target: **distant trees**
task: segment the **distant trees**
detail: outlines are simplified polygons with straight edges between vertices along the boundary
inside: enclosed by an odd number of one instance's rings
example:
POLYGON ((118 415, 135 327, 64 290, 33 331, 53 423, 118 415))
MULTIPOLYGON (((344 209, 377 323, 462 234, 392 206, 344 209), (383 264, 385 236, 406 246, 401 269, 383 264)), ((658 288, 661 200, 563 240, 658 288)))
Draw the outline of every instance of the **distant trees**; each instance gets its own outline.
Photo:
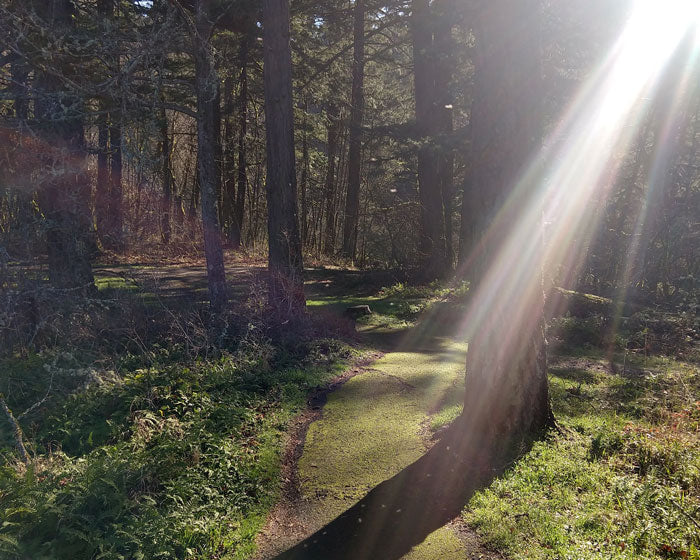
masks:
MULTIPOLYGON (((274 21, 282 7, 249 0, 203 0, 139 2, 132 0, 66 0, 62 3, 0 0, 0 121, 4 137, 20 140, 4 142, 0 208, 0 242, 14 255, 46 257, 56 271, 69 253, 82 263, 69 269, 82 271, 99 249, 114 251, 195 251, 203 241, 214 281, 213 300, 224 301, 223 247, 246 252, 271 247, 271 269, 292 292, 299 292, 302 256, 365 267, 401 268, 422 282, 451 275, 458 245, 459 276, 476 279, 485 219, 477 148, 490 132, 479 130, 476 25, 476 5, 449 0, 296 2, 286 9, 286 27, 274 21), (70 153, 71 169, 81 168, 71 181, 55 172, 70 153), (51 144, 53 157, 35 158, 38 143, 51 144), (267 23, 280 32, 264 41, 267 23), (54 21, 65 37, 61 42, 51 26, 54 21), (61 217, 74 225, 58 227, 58 207, 61 217), (69 228, 74 242, 58 240, 69 228)), ((687 300, 698 274, 693 257, 693 209, 697 199, 698 131, 697 69, 685 82, 683 112, 676 114, 670 142, 664 144, 667 166, 651 182, 668 188, 648 190, 651 157, 661 153, 659 128, 669 111, 660 106, 651 114, 645 136, 621 157, 620 173, 610 177, 612 197, 600 204, 601 231, 586 247, 585 266, 565 272, 565 263, 549 263, 553 281, 610 295, 634 292, 640 297, 687 300), (619 264, 634 245, 635 264, 626 275, 619 264), (643 231, 635 229, 637 215, 646 214, 643 231), (648 205, 645 193, 664 193, 648 205)), ((543 122, 555 120, 619 26, 591 17, 583 0, 548 5, 542 50, 546 79, 543 122)), ((80 280, 58 280, 64 273, 52 274, 60 285, 90 280, 88 272, 76 273, 80 280)))

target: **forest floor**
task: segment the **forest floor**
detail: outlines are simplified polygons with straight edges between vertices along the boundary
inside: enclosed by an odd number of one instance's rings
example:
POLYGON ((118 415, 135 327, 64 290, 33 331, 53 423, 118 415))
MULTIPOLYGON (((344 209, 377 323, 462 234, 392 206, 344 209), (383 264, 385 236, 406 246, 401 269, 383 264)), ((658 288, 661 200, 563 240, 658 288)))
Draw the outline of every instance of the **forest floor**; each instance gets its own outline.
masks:
MULTIPOLYGON (((318 530, 351 506, 379 483, 391 477, 424 454, 433 443, 431 425, 447 415, 454 415, 464 386, 464 366, 466 344, 456 339, 452 321, 444 321, 441 312, 427 311, 419 324, 411 327, 389 327, 375 324, 387 319, 374 318, 374 324, 360 325, 361 340, 365 346, 381 353, 375 360, 354 365, 347 379, 330 393, 321 409, 316 406, 302 416, 302 425, 293 431, 286 456, 288 464, 282 501, 277 505, 259 539, 259 559, 270 558, 318 530)), ((479 544, 478 536, 458 517, 452 522, 431 534, 403 558, 408 560, 501 558, 479 544)), ((318 300, 311 293, 311 307, 342 304, 336 297, 328 295, 318 300)), ((376 303, 378 298, 346 298, 345 303, 376 303)))
MULTIPOLYGON (((692 316, 636 308, 616 335, 615 348, 604 349, 603 334, 609 323, 610 301, 600 297, 563 293, 575 315, 566 313, 553 320, 550 371, 551 400, 563 433, 541 442, 509 472, 471 500, 462 517, 433 533, 405 557, 410 559, 493 558, 598 558, 603 553, 612 558, 699 558, 697 536, 700 478, 700 374, 695 347, 679 341, 697 338, 692 316)), ((311 315, 339 317, 348 306, 369 304, 374 314, 359 321, 360 341, 366 352, 324 391, 311 396, 308 407, 292 424, 284 457, 282 498, 272 512, 258 539, 259 559, 268 558, 315 532, 377 485, 422 455, 431 445, 434 434, 460 414, 463 390, 465 346, 456 330, 467 286, 406 286, 385 274, 320 268, 307 271, 307 298, 311 315)), ((177 266, 151 274, 151 280, 175 295, 185 288, 206 296, 203 268, 177 266)), ((250 288, 262 267, 232 264, 232 277, 241 290, 250 288)))
MULTIPOLYGON (((108 263, 95 268, 99 296, 80 308, 52 303, 40 338, 0 360, 0 390, 19 419, 33 460, 26 466, 17 460, 7 423, 0 424, 0 558, 221 558, 243 560, 267 558, 313 533, 376 486, 425 453, 444 427, 460 414, 464 387, 465 336, 457 330, 469 295, 467 284, 409 286, 388 273, 318 268, 305 271, 310 322, 279 330, 264 318, 264 263, 232 257, 227 262, 231 308, 227 337, 214 339, 206 326, 206 277, 202 262, 159 263, 139 262, 108 263), (368 304, 374 313, 357 321, 357 331, 342 314, 348 306, 368 304)), ((550 395, 561 431, 539 442, 501 477, 466 503, 463 515, 425 538, 406 559, 475 558, 618 560, 667 558, 700 560, 700 378, 697 316, 685 310, 630 309, 619 322, 611 322, 611 301, 601 297, 562 291, 563 310, 550 321, 550 395), (612 343, 605 336, 616 326, 612 343)))
MULTIPOLYGON (((364 351, 350 366, 327 386, 310 397, 309 406, 292 421, 283 458, 281 499, 272 512, 258 540, 258 559, 270 558, 311 534, 348 508, 376 485, 394 475, 424 454, 434 442, 432 434, 455 417, 461 409, 459 404, 464 386, 464 365, 467 345, 460 341, 446 306, 425 310, 439 292, 435 287, 416 290, 397 283, 392 290, 380 286, 393 283, 386 274, 330 269, 307 270, 307 302, 312 313, 342 316, 346 307, 368 303, 374 313, 358 324, 359 341, 364 351), (421 324, 414 324, 421 313, 421 324)), ((187 297, 206 298, 206 270, 195 264, 179 264, 166 267, 107 266, 96 269, 97 283, 102 290, 132 282, 168 298, 187 297)), ((501 558, 498 554, 482 546, 476 533, 459 517, 432 534, 405 556, 407 560, 501 558)), ((234 297, 250 288, 263 265, 229 263, 227 270, 234 297)))

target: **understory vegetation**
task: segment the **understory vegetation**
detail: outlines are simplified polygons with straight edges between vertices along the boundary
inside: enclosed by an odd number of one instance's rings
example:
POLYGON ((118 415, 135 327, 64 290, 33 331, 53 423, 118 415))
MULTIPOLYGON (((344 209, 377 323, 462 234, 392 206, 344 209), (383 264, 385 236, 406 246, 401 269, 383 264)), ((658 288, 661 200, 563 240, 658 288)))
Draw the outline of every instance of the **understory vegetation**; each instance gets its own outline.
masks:
MULTIPOLYGON (((107 296, 97 297, 82 320, 103 325, 98 337, 110 344, 97 345, 97 338, 84 331, 81 339, 65 336, 59 346, 30 347, 0 361, 0 389, 21 426, 31 459, 26 465, 15 455, 15 439, 7 421, 0 428, 0 450, 4 464, 0 468, 0 558, 248 558, 254 547, 254 539, 277 496, 282 439, 290 417, 305 405, 307 392, 328 382, 357 351, 336 337, 328 324, 296 325, 283 334, 266 328, 265 320, 245 308, 228 317, 231 336, 216 347, 196 320, 195 308, 168 308, 153 304, 154 294, 120 295, 121 315, 110 308, 118 288, 111 284, 107 296), (146 320, 144 327, 125 328, 133 321, 146 320), (111 328, 104 322, 114 316, 111 328), (167 333, 182 339, 178 344, 167 333)), ((54 337, 45 336, 41 342, 55 342, 54 337)))
MULTIPOLYGON (((560 335, 571 337, 550 356, 549 376, 552 405, 562 431, 534 445, 533 449, 502 477, 472 499, 463 518, 478 531, 486 544, 514 559, 638 559, 667 558, 700 559, 700 372, 697 361, 687 362, 670 357, 644 355, 644 347, 634 352, 617 349, 612 354, 588 342, 581 344, 577 336, 592 334, 591 319, 559 318, 560 335)), ((628 333, 624 340, 636 340, 651 335, 647 332, 628 333)), ((675 348, 683 356, 688 350, 675 348)))
MULTIPOLYGON (((17 458, 14 438, 7 422, 0 429, 3 463, 0 473, 0 556, 13 558, 249 558, 268 511, 278 498, 282 443, 290 418, 305 405, 308 392, 329 382, 359 351, 354 330, 341 314, 347 306, 368 304, 373 313, 357 320, 360 331, 398 332, 440 308, 461 313, 469 298, 468 284, 414 286, 384 278, 371 289, 332 271, 311 271, 310 322, 283 330, 269 327, 252 283, 247 301, 228 317, 227 336, 211 339, 199 307, 177 300, 177 308, 164 308, 165 293, 147 292, 135 281, 106 277, 91 307, 83 311, 84 328, 71 330, 71 337, 58 338, 59 316, 34 338, 33 344, 1 360, 0 388, 20 424, 32 459, 26 465, 17 458)), ((489 546, 513 558, 697 558, 700 501, 700 376, 697 366, 695 326, 688 317, 637 308, 628 318, 613 322, 595 297, 575 294, 593 303, 550 320, 550 392, 561 431, 540 443, 501 478, 471 500, 463 516, 489 546)), ((463 378, 430 417, 429 430, 436 433, 461 413, 463 378)))

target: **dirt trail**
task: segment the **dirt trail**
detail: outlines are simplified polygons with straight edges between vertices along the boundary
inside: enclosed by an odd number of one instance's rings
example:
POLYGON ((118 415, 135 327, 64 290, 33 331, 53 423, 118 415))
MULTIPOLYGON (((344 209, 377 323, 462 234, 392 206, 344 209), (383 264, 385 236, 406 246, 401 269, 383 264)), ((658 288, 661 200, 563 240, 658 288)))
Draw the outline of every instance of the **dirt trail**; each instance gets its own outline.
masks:
MULTIPOLYGON (((426 429, 430 416, 444 399, 447 392, 454 390, 464 374, 465 345, 424 324, 401 332, 378 329, 363 333, 368 347, 383 348, 393 344, 394 348, 372 363, 354 369, 350 378, 330 394, 324 407, 301 421, 309 426, 304 438, 304 426, 298 426, 293 435, 291 465, 287 465, 285 497, 273 512, 259 540, 258 560, 269 559, 316 531, 355 503, 374 486, 391 477, 424 454, 430 444, 426 429)), ((466 558, 496 558, 493 554, 480 546, 474 534, 458 520, 435 531, 403 558, 407 560, 462 560, 466 558)), ((443 323, 438 331, 446 330, 443 323)))

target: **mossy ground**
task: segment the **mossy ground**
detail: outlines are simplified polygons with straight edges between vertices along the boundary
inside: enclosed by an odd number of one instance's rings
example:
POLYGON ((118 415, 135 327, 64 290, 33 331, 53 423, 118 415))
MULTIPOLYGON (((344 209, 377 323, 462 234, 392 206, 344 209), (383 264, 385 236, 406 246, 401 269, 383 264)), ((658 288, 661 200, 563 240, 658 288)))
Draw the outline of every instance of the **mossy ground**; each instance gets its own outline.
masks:
MULTIPOLYGON (((425 453, 427 447, 424 435, 432 414, 448 417, 453 413, 454 392, 461 393, 466 345, 446 335, 449 328, 426 328, 426 324, 410 327, 412 315, 429 304, 424 294, 403 294, 403 290, 384 291, 374 298, 348 297, 333 301, 331 297, 309 303, 319 305, 355 305, 367 302, 375 312, 360 329, 368 346, 382 348, 395 344, 395 350, 388 353, 329 397, 321 419, 309 427, 303 453, 299 462, 299 479, 308 530, 316 530, 353 504, 376 485, 394 475, 425 453), (398 315, 391 315, 396 309, 403 310, 398 315)), ((433 559, 463 559, 466 555, 465 547, 455 532, 448 525, 429 535, 422 544, 414 548, 405 558, 410 560, 433 559)))

